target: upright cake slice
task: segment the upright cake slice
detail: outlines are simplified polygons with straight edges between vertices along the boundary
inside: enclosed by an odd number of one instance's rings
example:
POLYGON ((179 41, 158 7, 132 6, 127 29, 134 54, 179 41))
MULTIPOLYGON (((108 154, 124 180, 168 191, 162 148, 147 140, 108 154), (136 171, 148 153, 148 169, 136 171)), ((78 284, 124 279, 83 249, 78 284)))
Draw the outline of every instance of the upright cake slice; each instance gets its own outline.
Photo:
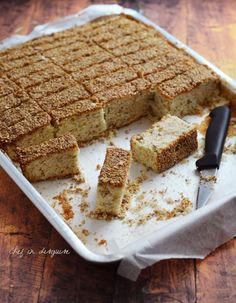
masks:
POLYGON ((151 128, 140 134, 136 135, 131 138, 131 149, 133 158, 139 162, 159 173, 171 167, 186 157, 190 155, 193 151, 197 149, 197 132, 196 128, 175 116, 167 115, 158 122, 154 124, 151 128))
POLYGON ((97 192, 96 211, 102 213, 114 215, 118 215, 120 214, 122 202, 124 197, 126 184, 128 176, 131 160, 131 155, 130 151, 124 150, 120 148, 113 147, 107 149, 105 160, 99 176, 98 187, 97 192))
POLYGON ((50 179, 63 177, 80 173, 78 162, 78 158, 79 150, 76 140, 72 135, 68 134, 57 138, 51 139, 43 143, 25 148, 17 148, 17 152, 18 160, 20 164, 22 171, 26 178, 30 181, 37 181, 50 179))

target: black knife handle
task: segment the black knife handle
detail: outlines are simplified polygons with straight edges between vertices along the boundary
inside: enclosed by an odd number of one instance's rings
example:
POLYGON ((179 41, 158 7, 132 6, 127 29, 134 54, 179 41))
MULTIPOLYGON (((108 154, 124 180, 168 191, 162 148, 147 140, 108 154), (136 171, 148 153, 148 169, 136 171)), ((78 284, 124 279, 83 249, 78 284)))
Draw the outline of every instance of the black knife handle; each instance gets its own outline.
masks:
POLYGON ((226 106, 220 106, 215 108, 210 114, 211 120, 206 133, 205 144, 205 155, 200 159, 196 161, 196 165, 198 170, 202 170, 210 168, 219 168, 222 154, 226 137, 229 124, 231 115, 230 109, 226 106))

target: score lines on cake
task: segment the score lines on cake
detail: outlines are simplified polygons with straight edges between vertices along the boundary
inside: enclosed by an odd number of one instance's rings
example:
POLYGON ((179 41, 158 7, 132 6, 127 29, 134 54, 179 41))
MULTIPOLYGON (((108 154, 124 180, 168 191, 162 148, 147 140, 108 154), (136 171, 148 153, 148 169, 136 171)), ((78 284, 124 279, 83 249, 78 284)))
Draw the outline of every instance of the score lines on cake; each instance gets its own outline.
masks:
POLYGON ((117 15, 102 18, 89 23, 47 36, 41 37, 0 52, 0 109, 1 113, 0 142, 2 148, 14 159, 16 147, 24 148, 33 145, 70 133, 75 136, 79 146, 90 142, 95 138, 101 137, 110 129, 122 127, 152 112, 159 118, 169 113, 179 116, 196 113, 199 106, 205 103, 212 97, 220 93, 220 82, 218 77, 207 67, 197 62, 183 50, 177 48, 153 28, 125 15, 117 15))

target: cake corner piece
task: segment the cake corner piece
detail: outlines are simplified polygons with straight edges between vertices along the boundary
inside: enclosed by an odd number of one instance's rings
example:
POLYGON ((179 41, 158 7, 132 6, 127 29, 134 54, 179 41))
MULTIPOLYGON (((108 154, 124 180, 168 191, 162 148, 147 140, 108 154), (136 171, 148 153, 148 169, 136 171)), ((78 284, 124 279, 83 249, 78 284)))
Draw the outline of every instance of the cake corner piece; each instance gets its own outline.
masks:
POLYGON ((125 194, 126 185, 128 177, 131 160, 131 152, 117 147, 111 147, 107 149, 106 154, 103 166, 100 172, 98 183, 97 192, 96 209, 96 213, 99 213, 116 216, 119 216, 121 212, 122 204, 125 194))
POLYGON ((29 181, 33 182, 46 180, 51 179, 56 179, 81 173, 78 160, 79 149, 76 140, 73 135, 69 134, 64 135, 56 138, 51 139, 40 144, 31 146, 24 148, 17 148, 16 151, 19 164, 24 175, 29 181))
POLYGON ((132 155, 135 160, 152 169, 158 173, 165 171, 193 153, 197 148, 198 144, 197 139, 197 128, 175 116, 167 115, 154 124, 151 128, 140 134, 134 135, 131 139, 131 145, 132 155))

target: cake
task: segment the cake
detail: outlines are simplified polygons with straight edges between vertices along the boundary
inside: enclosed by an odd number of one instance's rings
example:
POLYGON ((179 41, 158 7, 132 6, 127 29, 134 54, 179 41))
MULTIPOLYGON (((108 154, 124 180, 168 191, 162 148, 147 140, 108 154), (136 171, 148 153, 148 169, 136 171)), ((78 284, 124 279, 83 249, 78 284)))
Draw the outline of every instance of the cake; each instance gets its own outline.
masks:
POLYGON ((134 135, 131 139, 131 147, 133 159, 158 173, 163 172, 191 154, 196 150, 198 145, 197 140, 197 131, 195 127, 175 116, 167 115, 162 118, 161 120, 154 124, 151 128, 140 134, 134 135))
POLYGON ((31 146, 26 148, 20 148, 18 147, 16 151, 19 163, 23 173, 28 180, 33 182, 38 181, 50 179, 60 178, 77 174, 80 174, 79 162, 78 161, 79 150, 76 139, 70 134, 66 134, 66 135, 48 140, 38 145, 31 146))
POLYGON ((216 95, 220 93, 220 82, 218 77, 206 66, 199 63, 183 50, 178 48, 152 27, 141 22, 129 16, 122 14, 100 18, 89 23, 46 36, 40 37, 4 50, 0 51, 0 125, 0 146, 15 160, 15 147, 27 147, 69 133, 74 135, 79 145, 89 144, 94 139, 103 136, 111 129, 118 128, 133 122, 151 112, 159 118, 169 113, 179 116, 196 113, 200 106, 208 102, 216 95))
POLYGON ((125 193, 126 185, 128 177, 131 160, 131 155, 130 151, 125 150, 116 147, 107 148, 105 159, 98 180, 97 196, 96 205, 96 213, 103 213, 111 215, 119 215, 121 211, 122 203, 125 193))
POLYGON ((34 145, 39 144, 54 137, 54 129, 51 124, 51 117, 46 113, 42 111, 36 114, 28 115, 25 118, 10 126, 8 126, 3 122, 0 127, 0 138, 1 146, 8 154, 13 160, 16 160, 16 156, 15 152, 17 147, 28 147, 34 145))

